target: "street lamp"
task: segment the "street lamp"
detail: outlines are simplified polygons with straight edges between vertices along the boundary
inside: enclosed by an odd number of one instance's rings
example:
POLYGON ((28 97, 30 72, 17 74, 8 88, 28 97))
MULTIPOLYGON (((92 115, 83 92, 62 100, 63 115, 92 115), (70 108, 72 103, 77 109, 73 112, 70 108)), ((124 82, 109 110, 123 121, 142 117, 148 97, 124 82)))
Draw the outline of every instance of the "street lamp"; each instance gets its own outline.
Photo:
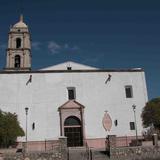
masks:
POLYGON ((136 135, 136 145, 138 145, 138 140, 137 127, 136 114, 136 105, 134 103, 132 106, 134 114, 135 127, 136 135))
POLYGON ((28 139, 27 134, 27 128, 28 116, 28 112, 29 108, 27 107, 25 108, 26 118, 26 151, 27 149, 27 137, 28 139))

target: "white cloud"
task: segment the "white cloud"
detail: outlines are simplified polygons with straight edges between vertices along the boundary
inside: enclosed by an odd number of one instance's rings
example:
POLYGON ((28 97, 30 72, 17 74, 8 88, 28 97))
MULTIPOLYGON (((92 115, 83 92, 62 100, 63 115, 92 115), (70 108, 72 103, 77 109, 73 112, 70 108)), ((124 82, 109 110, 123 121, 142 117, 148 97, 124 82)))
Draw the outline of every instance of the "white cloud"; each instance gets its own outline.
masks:
POLYGON ((66 43, 64 46, 65 49, 68 49, 69 47, 68 43, 67 45, 66 43))
POLYGON ((64 51, 70 52, 71 51, 75 51, 79 50, 79 47, 75 45, 76 46, 70 46, 70 45, 66 43, 61 45, 57 43, 54 41, 50 41, 49 43, 48 41, 48 46, 47 46, 49 50, 53 55, 56 54, 57 54, 64 51))
POLYGON ((76 46, 71 47, 73 46, 68 46, 70 45, 66 43, 64 46, 64 49, 69 50, 73 50, 71 51, 75 50, 79 50, 79 47, 75 45, 76 46))
POLYGON ((80 48, 78 46, 74 46, 69 49, 76 51, 74 50, 79 50, 80 48))
POLYGON ((55 54, 59 53, 62 48, 60 45, 53 41, 50 41, 48 44, 48 49, 52 52, 50 53, 55 54))
POLYGON ((32 48, 36 50, 39 50, 41 46, 41 42, 32 42, 32 48))

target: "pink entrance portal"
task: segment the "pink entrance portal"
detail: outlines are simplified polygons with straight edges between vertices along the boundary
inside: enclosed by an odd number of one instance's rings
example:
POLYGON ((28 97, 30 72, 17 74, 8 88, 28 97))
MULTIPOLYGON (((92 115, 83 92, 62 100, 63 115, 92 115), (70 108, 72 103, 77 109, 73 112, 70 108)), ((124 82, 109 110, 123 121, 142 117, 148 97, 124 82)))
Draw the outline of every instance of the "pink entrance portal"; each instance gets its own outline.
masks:
POLYGON ((84 120, 83 116, 84 112, 84 106, 74 100, 70 100, 68 101, 60 107, 58 109, 60 116, 60 130, 61 136, 65 136, 67 137, 67 141, 68 147, 78 146, 82 146, 86 143, 84 143, 85 139, 84 128, 84 120))

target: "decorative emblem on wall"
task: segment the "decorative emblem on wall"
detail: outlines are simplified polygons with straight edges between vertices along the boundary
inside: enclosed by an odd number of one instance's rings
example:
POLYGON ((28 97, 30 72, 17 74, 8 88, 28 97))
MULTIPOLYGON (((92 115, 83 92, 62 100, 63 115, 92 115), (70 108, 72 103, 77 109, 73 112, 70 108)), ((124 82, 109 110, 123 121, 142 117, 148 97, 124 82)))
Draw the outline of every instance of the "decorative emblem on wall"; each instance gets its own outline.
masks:
POLYGON ((103 126, 106 131, 110 131, 110 130, 112 126, 112 120, 110 116, 107 112, 106 110, 102 121, 103 126))

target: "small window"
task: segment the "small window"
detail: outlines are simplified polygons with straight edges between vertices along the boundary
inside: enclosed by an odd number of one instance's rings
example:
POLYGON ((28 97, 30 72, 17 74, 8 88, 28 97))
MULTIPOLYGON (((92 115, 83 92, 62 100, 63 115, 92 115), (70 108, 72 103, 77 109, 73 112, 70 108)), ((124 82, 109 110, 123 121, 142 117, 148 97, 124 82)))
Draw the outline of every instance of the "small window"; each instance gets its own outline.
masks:
POLYGON ((125 86, 126 99, 127 98, 132 98, 133 97, 133 93, 132 86, 125 86))
POLYGON ((21 59, 20 55, 16 55, 15 58, 15 65, 14 63, 15 68, 20 68, 21 59))
POLYGON ((68 99, 70 100, 75 99, 75 88, 73 87, 69 87, 68 90, 68 99))
POLYGON ((72 67, 67 67, 67 70, 72 70, 72 67))
POLYGON ((130 122, 130 130, 135 130, 135 123, 134 122, 130 122))
POLYGON ((22 39, 18 38, 16 40, 16 48, 20 48, 21 46, 21 40, 22 39))

